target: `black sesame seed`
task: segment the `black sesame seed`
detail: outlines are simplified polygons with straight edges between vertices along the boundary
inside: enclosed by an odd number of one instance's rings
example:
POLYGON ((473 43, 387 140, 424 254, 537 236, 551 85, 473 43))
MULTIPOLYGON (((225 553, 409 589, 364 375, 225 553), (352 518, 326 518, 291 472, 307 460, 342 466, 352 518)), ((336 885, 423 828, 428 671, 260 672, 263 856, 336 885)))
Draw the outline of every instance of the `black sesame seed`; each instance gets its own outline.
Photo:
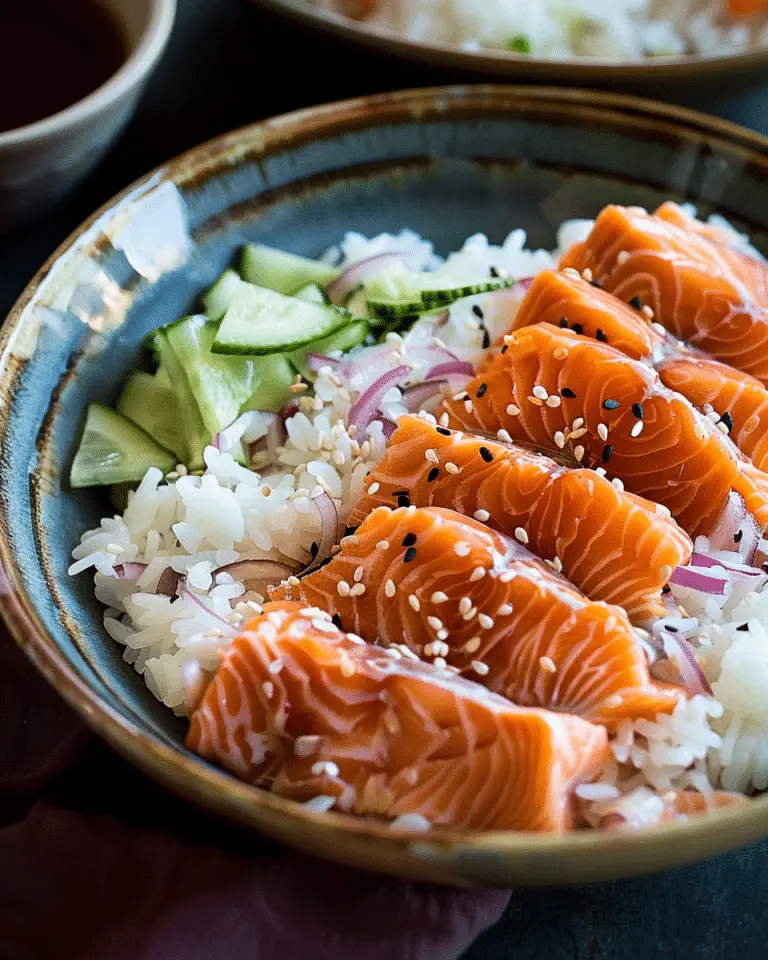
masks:
POLYGON ((676 633, 678 632, 678 628, 674 626, 670 625, 667 625, 663 628, 667 631, 672 633, 676 633))
POLYGON ((612 410, 617 409, 620 405, 618 401, 611 399, 607 399, 602 402, 602 407, 607 410, 612 410))
POLYGON ((443 436, 450 436, 452 431, 439 425, 436 429, 437 433, 443 436))
POLYGON ((341 618, 338 613, 334 613, 331 619, 333 624, 340 630, 342 629, 342 623, 341 618))
POLYGON ((416 534, 412 533, 406 534, 402 541, 402 546, 408 547, 413 546, 416 542, 416 534))
POLYGON ((560 318, 559 325, 560 328, 567 329, 568 327, 568 321, 567 317, 564 316, 560 318))
POLYGON ((737 627, 737 631, 747 632, 749 629, 748 623, 744 623, 737 627))
POLYGON ((733 428, 733 419, 730 413, 726 411, 721 417, 720 422, 724 423, 730 433, 733 428))
POLYGON ((349 536, 354 535, 355 531, 356 533, 357 527, 355 526, 346 526, 345 529, 345 536, 349 536))
POLYGON ((570 399, 575 399, 577 395, 572 389, 568 387, 563 387, 560 392, 563 397, 570 399))
POLYGON ((593 279, 593 280, 589 281, 592 286, 599 289, 601 288, 601 285, 599 281, 593 279))
POLYGON ((736 544, 740 543, 743 537, 743 532, 744 531, 740 530, 738 532, 733 535, 733 539, 736 544))
POLYGON ((665 595, 671 593, 671 589, 672 588, 667 585, 662 588, 662 594, 665 595))
POLYGON ((433 467, 429 472, 427 476, 427 482, 431 482, 435 481, 438 477, 440 472, 438 467, 433 467))
POLYGON ((402 508, 407 507, 411 505, 409 496, 401 494, 398 498, 398 507, 402 508))
POLYGON ((482 308, 476 304, 472 306, 472 313, 481 320, 484 318, 484 314, 482 308))
POLYGON ((490 345, 491 340, 490 339, 490 335, 488 331, 485 327, 481 327, 483 333, 482 340, 482 348, 487 349, 490 345))
POLYGON ((404 562, 408 563, 414 560, 416 556, 416 548, 412 546, 406 550, 404 557, 404 562))
POLYGON ((613 453, 614 449, 613 445, 609 444, 606 444, 603 449, 602 456, 603 463, 607 463, 610 459, 613 453))
POLYGON ((598 328, 595 334, 596 339, 601 342, 607 342, 607 336, 602 329, 598 328))
POLYGON ((487 447, 481 446, 479 449, 479 453, 481 457, 484 461, 489 463, 494 459, 493 454, 487 447))
POLYGON ((571 330, 579 335, 583 334, 583 325, 579 323, 572 324, 571 330))
POLYGON ((505 344, 501 349, 501 354, 505 354, 506 353, 508 349, 508 345, 505 344))
POLYGON ((489 271, 492 278, 498 278, 501 276, 500 275, 497 269, 493 266, 491 266, 489 271))
POLYGON ((317 556, 319 548, 318 544, 316 542, 312 542, 310 548, 310 552, 312 559, 315 559, 317 556))
POLYGON ((634 416, 638 419, 643 419, 644 415, 644 409, 642 403, 637 402, 632 405, 632 412, 634 416))
POLYGON ((488 387, 488 383, 482 382, 478 388, 476 395, 477 398, 482 398, 485 394, 488 387))
POLYGON ((637 310, 641 310, 642 306, 642 302, 639 296, 633 296, 629 301, 629 305, 637 310))

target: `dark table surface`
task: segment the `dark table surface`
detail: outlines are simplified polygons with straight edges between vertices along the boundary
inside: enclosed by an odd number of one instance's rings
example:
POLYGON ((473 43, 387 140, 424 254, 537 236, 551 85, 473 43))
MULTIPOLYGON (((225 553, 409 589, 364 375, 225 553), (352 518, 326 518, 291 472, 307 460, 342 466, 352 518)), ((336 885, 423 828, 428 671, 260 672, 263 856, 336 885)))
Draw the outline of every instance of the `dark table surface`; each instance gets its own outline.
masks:
MULTIPOLYGON (((34 271, 84 217, 133 179, 185 149, 225 131, 294 108, 367 93, 460 81, 468 78, 348 47, 278 20, 242 0, 179 0, 179 15, 170 46, 128 131, 98 170, 61 205, 32 226, 0 242, 0 316, 4 316, 34 271)), ((645 960, 651 958, 698 960, 754 960, 768 956, 768 843, 700 865, 650 878, 560 891, 525 891, 514 894, 507 915, 466 954, 464 960, 645 960)), ((94 742, 89 755, 59 786, 61 795, 97 811, 128 812, 153 809, 153 823, 167 818, 191 831, 204 830, 211 842, 236 843, 231 830, 189 809, 180 821, 179 805, 94 742), (108 785, 121 777, 119 801, 108 785)), ((768 133, 768 75, 716 80, 694 86, 640 86, 626 91, 692 106, 768 133)))

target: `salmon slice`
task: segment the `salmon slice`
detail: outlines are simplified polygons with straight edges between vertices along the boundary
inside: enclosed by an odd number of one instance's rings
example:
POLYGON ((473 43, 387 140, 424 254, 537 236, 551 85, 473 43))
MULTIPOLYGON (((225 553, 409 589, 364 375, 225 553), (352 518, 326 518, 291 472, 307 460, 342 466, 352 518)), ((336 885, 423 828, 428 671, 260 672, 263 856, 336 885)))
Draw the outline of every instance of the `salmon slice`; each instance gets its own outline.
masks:
POLYGON ((705 795, 697 791, 676 789, 670 792, 670 795, 665 795, 665 820, 679 819, 711 812, 734 805, 748 803, 747 798, 742 794, 725 791, 713 791, 705 795))
POLYGON ((569 446, 578 461, 610 471, 632 492, 666 506, 680 525, 691 537, 713 535, 725 516, 735 516, 732 534, 737 544, 743 536, 742 522, 763 531, 768 523, 768 477, 752 465, 709 419, 703 416, 683 397, 664 386, 653 369, 620 353, 610 345, 588 340, 571 331, 541 324, 518 330, 507 337, 506 351, 498 353, 486 370, 467 385, 465 392, 441 402, 452 427, 493 433, 502 428, 512 437, 550 448, 569 446), (728 508, 733 496, 745 506, 741 514, 728 508))
POLYGON ((651 324, 645 315, 606 291, 594 287, 578 275, 544 271, 535 278, 512 323, 512 329, 545 322, 607 343, 628 356, 651 364, 658 371, 662 383, 683 395, 707 415, 715 414, 741 451, 762 469, 768 465, 768 390, 757 379, 687 347, 656 324, 651 324))
POLYGON ((320 796, 332 797, 339 810, 392 818, 405 814, 420 814, 433 824, 462 829, 497 829, 564 832, 574 824, 574 787, 595 777, 608 755, 606 730, 570 715, 517 707, 475 683, 397 653, 378 650, 337 629, 326 614, 297 603, 269 604, 225 652, 222 663, 193 715, 185 744, 193 751, 251 783, 270 788, 274 793, 304 801, 320 796))
POLYGON ((417 416, 401 416, 383 459, 374 468, 348 522, 357 527, 376 506, 394 506, 405 492, 414 505, 445 507, 475 518, 510 537, 521 527, 526 531, 529 549, 542 559, 556 562, 566 577, 591 599, 621 605, 636 622, 666 614, 660 593, 666 582, 660 572, 687 563, 692 549, 691 541, 664 509, 618 489, 605 478, 588 469, 568 469, 550 458, 519 447, 439 427, 417 416))
POLYGON ((623 717, 650 717, 672 710, 680 694, 679 688, 651 681, 644 652, 623 610, 601 602, 592 602, 520 544, 478 522, 442 508, 375 508, 327 565, 302 578, 298 586, 284 585, 273 594, 274 599, 297 599, 330 612, 342 627, 386 648, 404 644, 411 652, 464 672, 516 703, 571 713, 613 728, 623 717))
POLYGON ((688 230, 663 217, 649 215, 643 208, 608 206, 601 212, 588 238, 568 251, 561 260, 561 268, 573 268, 580 273, 589 269, 595 281, 624 301, 632 301, 652 309, 654 317, 676 336, 702 349, 717 359, 752 375, 768 384, 768 300, 764 299, 765 288, 764 265, 722 244, 715 243, 695 230, 688 230))

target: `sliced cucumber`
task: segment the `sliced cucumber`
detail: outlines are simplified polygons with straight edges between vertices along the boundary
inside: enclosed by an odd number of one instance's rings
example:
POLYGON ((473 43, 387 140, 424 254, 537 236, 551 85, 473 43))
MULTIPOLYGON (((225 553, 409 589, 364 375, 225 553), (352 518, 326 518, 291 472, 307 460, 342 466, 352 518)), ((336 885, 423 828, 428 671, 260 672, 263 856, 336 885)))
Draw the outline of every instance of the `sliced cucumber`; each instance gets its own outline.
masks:
POLYGON ((366 321, 360 320, 347 325, 329 336, 314 342, 303 348, 290 354, 289 358, 292 364, 305 379, 310 382, 314 381, 316 375, 310 368, 308 361, 308 354, 313 353, 325 355, 335 351, 346 352, 364 342, 368 332, 368 325, 366 321))
POLYGON ((444 287, 437 284, 430 285, 429 275, 426 274, 421 296, 426 311, 448 306, 458 300, 510 286, 516 281, 500 278, 480 281, 457 286, 449 281, 444 287))
POLYGON ((220 321, 243 282, 240 276, 232 269, 227 269, 219 278, 202 296, 203 311, 208 318, 213 321, 220 321))
POLYGON ((241 265, 241 274, 244 280, 256 285, 263 286, 280 293, 291 295, 308 284, 315 284, 324 287, 338 275, 338 270, 324 263, 258 244, 248 244, 243 251, 241 265))
POLYGON ((352 318, 348 312, 337 307, 318 304, 287 296, 266 288, 249 284, 240 289, 221 322, 213 347, 214 352, 229 354, 260 355, 285 352, 296 349, 330 334, 349 323, 352 318))
POLYGON ((117 404, 117 412, 135 423, 181 461, 187 452, 184 439, 181 435, 182 423, 177 400, 166 372, 153 375, 140 371, 135 371, 128 376, 117 404))
MULTIPOLYGON (((292 397, 290 387, 294 380, 295 370, 288 358, 280 353, 271 355, 255 358, 256 384, 254 391, 243 406, 242 410, 257 410, 275 412, 279 412, 292 397)), ((239 358, 223 358, 228 362, 239 358)))
POLYGON ((306 285, 294 294, 295 298, 311 302, 328 305, 330 301, 323 289, 316 284, 312 283, 306 285))
POLYGON ((185 451, 183 462, 192 469, 203 466, 203 451, 210 438, 202 419, 196 400, 192 392, 183 366, 172 348, 165 328, 156 332, 153 341, 153 348, 159 360, 158 376, 168 378, 176 400, 179 417, 179 435, 184 439, 185 451))
POLYGON ((116 412, 101 404, 91 403, 88 409, 84 433, 70 472, 70 482, 73 487, 87 487, 140 481, 150 467, 156 467, 166 473, 172 470, 176 463, 176 457, 157 443, 142 429, 116 412))

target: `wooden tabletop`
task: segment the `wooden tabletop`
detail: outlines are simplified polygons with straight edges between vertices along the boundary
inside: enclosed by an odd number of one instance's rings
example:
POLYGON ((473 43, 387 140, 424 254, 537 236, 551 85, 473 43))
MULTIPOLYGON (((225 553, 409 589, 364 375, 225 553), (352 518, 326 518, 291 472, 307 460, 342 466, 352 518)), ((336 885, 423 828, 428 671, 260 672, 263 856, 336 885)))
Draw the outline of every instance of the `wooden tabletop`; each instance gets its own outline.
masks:
MULTIPOLYGON (((0 316, 4 315, 34 271, 55 247, 86 215, 137 176, 188 147, 251 121, 299 107, 372 92, 474 79, 377 56, 280 22, 243 0, 179 0, 179 13, 170 48, 151 82, 135 120, 108 158, 81 188, 42 220, 11 237, 0 239, 0 316)), ((768 955, 768 842, 699 866, 644 879, 559 891, 525 891, 514 894, 507 915, 465 955, 464 960, 734 960, 757 960, 768 955)), ((622 89, 709 111, 768 134, 768 76, 714 81, 694 86, 648 86, 622 89)), ((160 826, 168 800, 99 745, 93 745, 99 782, 82 775, 83 766, 61 786, 73 803, 80 792, 91 808, 119 813, 139 809, 157 809, 160 826), (152 798, 152 805, 128 803, 122 786, 119 810, 108 787, 113 775, 123 777, 129 797, 152 798)), ((207 830, 209 842, 232 843, 231 831, 189 810, 186 822, 189 828, 207 830)), ((172 806, 173 823, 185 823, 176 800, 172 806)))

